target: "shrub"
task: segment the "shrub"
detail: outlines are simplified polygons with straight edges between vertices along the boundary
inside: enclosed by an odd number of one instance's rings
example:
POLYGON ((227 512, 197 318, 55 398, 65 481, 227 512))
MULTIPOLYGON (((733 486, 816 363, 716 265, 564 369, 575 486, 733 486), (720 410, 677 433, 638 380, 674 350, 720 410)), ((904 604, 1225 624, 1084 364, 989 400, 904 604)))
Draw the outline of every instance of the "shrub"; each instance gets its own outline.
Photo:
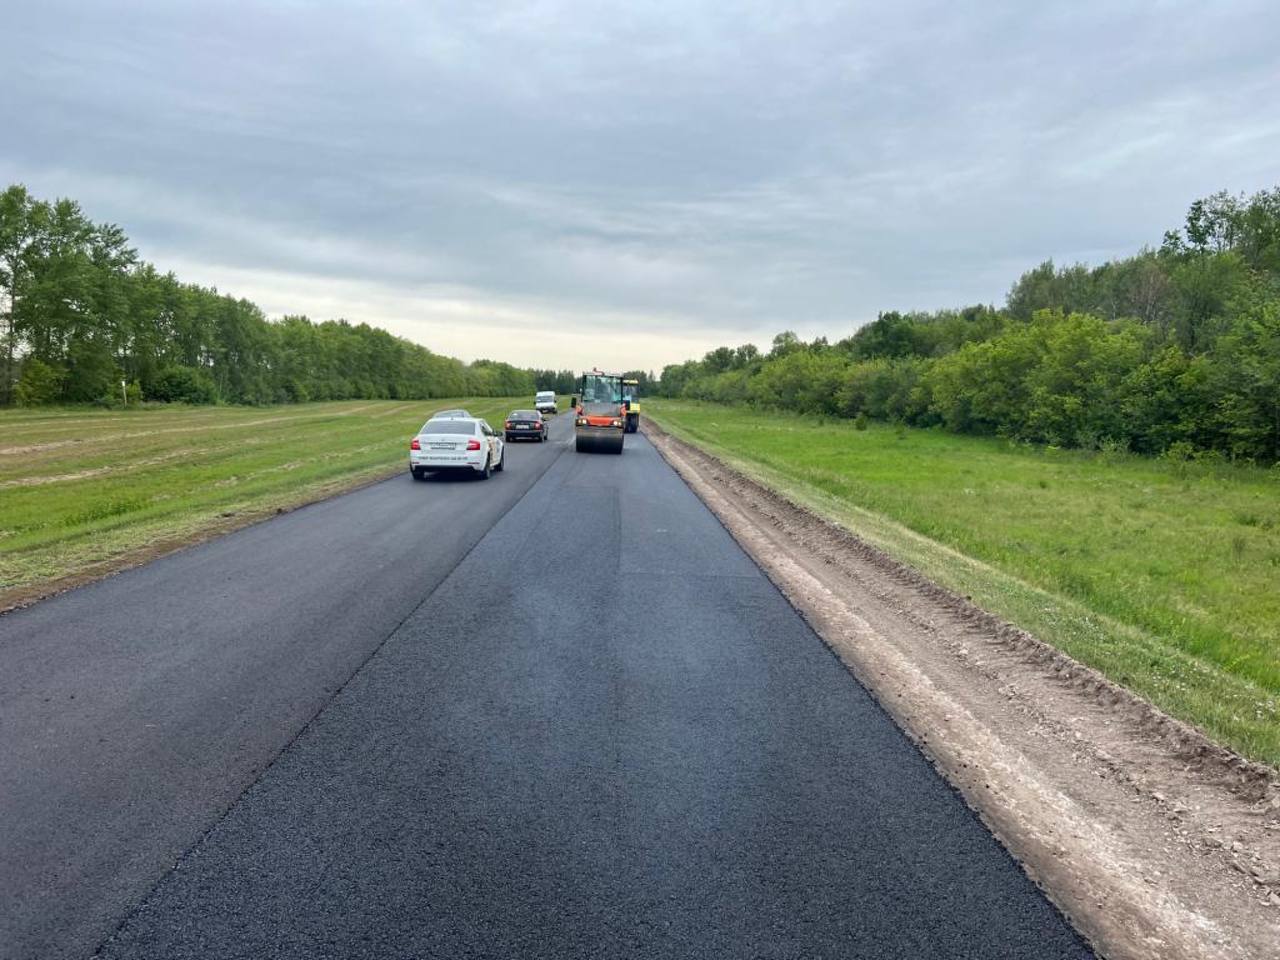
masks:
POLYGON ((34 406, 55 403, 61 392, 64 372, 36 358, 29 357, 22 363, 22 373, 15 387, 15 400, 19 406, 34 406))
POLYGON ((193 404, 208 404, 216 402, 217 398, 216 388, 208 374, 197 368, 182 366, 172 366, 162 369, 147 386, 145 392, 147 399, 157 400, 165 402, 183 402, 193 404))

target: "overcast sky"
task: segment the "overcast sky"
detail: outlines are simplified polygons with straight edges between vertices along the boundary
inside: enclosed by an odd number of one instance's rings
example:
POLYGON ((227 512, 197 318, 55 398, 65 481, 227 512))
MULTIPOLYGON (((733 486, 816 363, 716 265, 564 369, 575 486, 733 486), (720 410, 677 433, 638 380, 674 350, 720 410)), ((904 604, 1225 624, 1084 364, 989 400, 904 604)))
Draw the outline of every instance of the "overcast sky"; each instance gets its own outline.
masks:
POLYGON ((121 223, 145 258, 188 279, 256 300, 266 311, 369 321, 442 352, 548 366, 661 367, 721 344, 766 343, 781 329, 839 338, 884 310, 1000 303, 1018 273, 1046 258, 1095 261, 1157 243, 1195 198, 1220 189, 1251 191, 1280 183, 1280 13, 1275 2, 833 2, 415 3, 23 2, 0 0, 0 180, 25 182, 39 197, 73 196, 93 218, 121 223))

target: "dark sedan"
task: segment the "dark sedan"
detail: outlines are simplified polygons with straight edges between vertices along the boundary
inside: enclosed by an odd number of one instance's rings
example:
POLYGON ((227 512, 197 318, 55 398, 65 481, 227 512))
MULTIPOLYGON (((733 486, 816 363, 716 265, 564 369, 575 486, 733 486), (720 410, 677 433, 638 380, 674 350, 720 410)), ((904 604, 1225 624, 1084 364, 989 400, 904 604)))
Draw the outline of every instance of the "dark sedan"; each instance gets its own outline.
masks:
POLYGON ((525 439, 530 439, 544 442, 547 438, 547 422, 537 410, 515 410, 506 418, 504 426, 505 440, 510 441, 525 439))

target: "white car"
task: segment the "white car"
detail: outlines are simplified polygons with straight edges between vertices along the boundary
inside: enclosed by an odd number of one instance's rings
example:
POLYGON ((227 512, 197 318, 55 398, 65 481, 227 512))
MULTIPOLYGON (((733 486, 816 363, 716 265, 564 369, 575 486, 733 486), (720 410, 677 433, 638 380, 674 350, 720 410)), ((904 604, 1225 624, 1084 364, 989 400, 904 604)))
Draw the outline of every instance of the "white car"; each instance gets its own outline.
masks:
POLYGON ((557 413, 557 399, 555 391, 538 391, 535 395, 535 402, 534 407, 540 413, 549 413, 553 414, 557 413))
POLYGON ((443 417, 436 415, 425 424, 410 442, 410 470, 415 480, 424 480, 427 474, 440 471, 468 471, 487 480, 494 471, 503 471, 505 463, 505 445, 502 437, 482 419, 471 417, 443 417))

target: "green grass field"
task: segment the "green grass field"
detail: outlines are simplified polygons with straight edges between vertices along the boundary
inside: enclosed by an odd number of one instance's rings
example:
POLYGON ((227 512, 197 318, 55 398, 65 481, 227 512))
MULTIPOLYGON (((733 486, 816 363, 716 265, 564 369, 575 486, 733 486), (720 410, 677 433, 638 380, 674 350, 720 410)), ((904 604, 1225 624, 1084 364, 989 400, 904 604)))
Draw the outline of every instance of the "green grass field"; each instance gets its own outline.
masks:
POLYGON ((1094 454, 874 424, 860 432, 848 421, 829 421, 705 404, 645 399, 645 412, 678 436, 696 443, 855 532, 936 580, 1037 635, 1252 758, 1280 765, 1280 469, 1179 464, 1123 455, 1094 454))
POLYGON ((432 411, 460 405, 496 426, 514 406, 529 406, 528 397, 424 401, 357 401, 262 407, 154 407, 134 410, 40 409, 0 411, 0 609, 38 594, 51 585, 108 570, 154 551, 244 523, 407 468, 408 440, 432 411))

